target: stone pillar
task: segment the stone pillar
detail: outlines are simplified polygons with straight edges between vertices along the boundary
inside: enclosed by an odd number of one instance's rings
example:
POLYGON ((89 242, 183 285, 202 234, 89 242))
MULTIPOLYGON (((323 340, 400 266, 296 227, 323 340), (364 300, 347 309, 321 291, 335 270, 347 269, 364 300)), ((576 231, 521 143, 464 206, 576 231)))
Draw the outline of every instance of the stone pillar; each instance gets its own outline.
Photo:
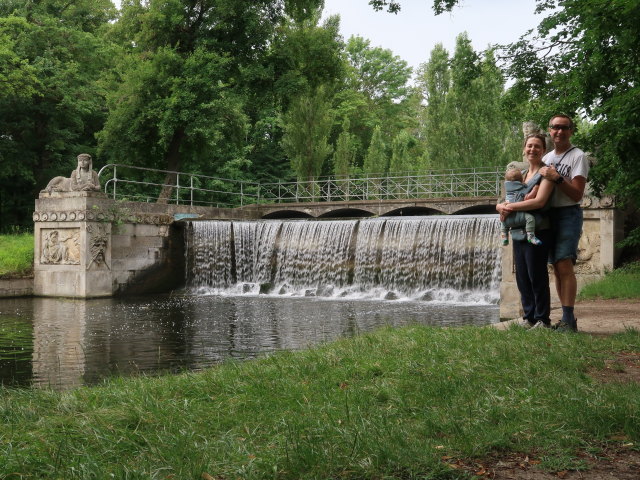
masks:
POLYGON ((34 224, 34 295, 42 296, 86 298, 111 296, 113 292, 113 285, 111 269, 111 224, 105 213, 105 205, 110 202, 103 193, 86 191, 68 192, 54 192, 41 192, 33 216, 34 224))

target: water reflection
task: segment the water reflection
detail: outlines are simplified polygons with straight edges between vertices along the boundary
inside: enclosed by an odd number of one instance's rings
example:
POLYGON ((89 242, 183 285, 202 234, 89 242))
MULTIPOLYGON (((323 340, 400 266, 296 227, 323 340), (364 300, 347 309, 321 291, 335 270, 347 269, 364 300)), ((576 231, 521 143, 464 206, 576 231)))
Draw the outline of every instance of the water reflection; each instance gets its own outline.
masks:
POLYGON ((385 325, 399 326, 414 323, 430 325, 482 325, 498 321, 498 308, 494 306, 445 305, 426 302, 389 302, 365 300, 330 300, 314 298, 187 296, 160 296, 142 298, 77 300, 44 298, 0 300, 0 380, 3 384, 17 386, 32 385, 63 389, 85 384, 94 384, 111 375, 200 369, 230 358, 244 359, 282 349, 298 349, 345 336, 351 336, 385 325))

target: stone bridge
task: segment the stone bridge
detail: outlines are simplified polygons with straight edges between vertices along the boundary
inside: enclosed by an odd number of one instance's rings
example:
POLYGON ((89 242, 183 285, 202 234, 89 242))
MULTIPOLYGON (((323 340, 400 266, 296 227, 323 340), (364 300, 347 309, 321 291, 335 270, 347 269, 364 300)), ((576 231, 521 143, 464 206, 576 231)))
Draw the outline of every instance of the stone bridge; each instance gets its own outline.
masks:
POLYGON ((349 218, 381 216, 439 215, 444 214, 496 214, 495 207, 499 197, 492 196, 478 197, 430 198, 420 199, 360 200, 325 202, 314 202, 263 204, 250 205, 234 209, 239 218, 250 219, 319 218, 349 218))

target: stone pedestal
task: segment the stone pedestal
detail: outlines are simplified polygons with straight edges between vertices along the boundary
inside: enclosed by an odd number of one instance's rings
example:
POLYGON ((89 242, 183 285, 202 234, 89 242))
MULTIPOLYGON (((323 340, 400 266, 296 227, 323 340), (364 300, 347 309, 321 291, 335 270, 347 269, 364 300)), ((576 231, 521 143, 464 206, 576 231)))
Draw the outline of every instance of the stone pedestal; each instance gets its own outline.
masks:
POLYGON ((113 292, 111 266, 111 224, 105 213, 105 203, 109 202, 105 195, 99 192, 54 192, 40 194, 33 217, 34 221, 34 295, 39 296, 70 297, 85 298, 111 296, 113 292))

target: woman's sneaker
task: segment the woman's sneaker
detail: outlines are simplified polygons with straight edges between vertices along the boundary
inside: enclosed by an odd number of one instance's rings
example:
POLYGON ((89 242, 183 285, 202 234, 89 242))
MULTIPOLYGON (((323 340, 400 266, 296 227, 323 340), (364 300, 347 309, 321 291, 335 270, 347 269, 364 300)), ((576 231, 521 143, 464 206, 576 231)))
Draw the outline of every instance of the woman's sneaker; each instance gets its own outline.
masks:
POLYGON ((517 325, 525 329, 530 329, 534 327, 534 323, 533 323, 528 320, 524 318, 517 323, 517 325))
POLYGON ((551 328, 551 325, 542 321, 537 321, 531 328, 531 329, 550 328, 551 328))

